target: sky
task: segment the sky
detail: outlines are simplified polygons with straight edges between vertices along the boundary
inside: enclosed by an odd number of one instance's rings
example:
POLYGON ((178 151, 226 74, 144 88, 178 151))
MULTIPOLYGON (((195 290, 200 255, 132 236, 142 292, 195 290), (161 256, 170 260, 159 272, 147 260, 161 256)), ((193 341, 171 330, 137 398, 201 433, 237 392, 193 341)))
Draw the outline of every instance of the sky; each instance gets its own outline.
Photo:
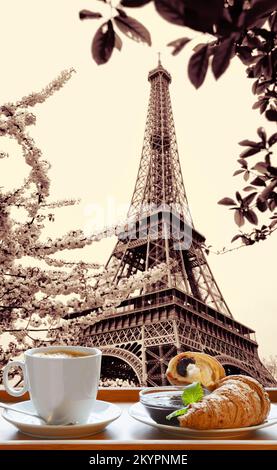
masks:
MULTIPOLYGON (((181 165, 191 212, 196 229, 206 236, 207 242, 215 251, 230 246, 230 240, 237 232, 230 212, 216 202, 226 196, 233 196, 235 190, 244 186, 239 177, 233 178, 232 174, 237 168, 236 159, 242 149, 237 143, 246 138, 255 140, 257 127, 265 125, 269 132, 274 130, 257 111, 251 109, 255 99, 251 92, 251 81, 246 77, 244 68, 236 58, 218 83, 209 73, 203 86, 198 90, 194 89, 187 77, 187 62, 193 46, 204 39, 200 34, 167 23, 156 14, 151 4, 143 8, 129 10, 130 14, 143 22, 152 32, 153 48, 135 43, 124 36, 122 52, 115 51, 109 63, 99 67, 92 60, 90 50, 92 37, 100 23, 96 20, 80 22, 78 12, 83 9, 105 12, 105 5, 95 0, 49 0, 45 1, 29 0, 0 0, 0 29, 2 38, 0 103, 16 100, 32 91, 39 90, 59 74, 61 70, 74 67, 77 72, 66 86, 44 104, 35 108, 37 126, 29 130, 51 166, 51 199, 81 198, 80 205, 57 211, 55 223, 47 225, 46 236, 56 236, 75 228, 86 228, 98 211, 101 223, 110 223, 109 213, 116 212, 116 217, 124 215, 130 202, 137 174, 141 152, 149 94, 148 72, 157 65, 157 52, 161 51, 163 64, 173 76, 170 88, 181 165), (171 56, 167 43, 186 34, 194 39, 187 49, 176 57, 171 56)), ((277 263, 276 234, 268 241, 222 255, 211 254, 208 260, 215 277, 236 320, 256 330, 261 358, 277 354, 276 280, 275 267, 277 263)), ((10 150, 10 158, 1 161, 1 184, 8 188, 17 187, 26 175, 26 168, 14 143, 4 142, 1 151, 10 150)), ((106 263, 116 239, 107 239, 81 252, 67 254, 71 258, 76 257, 106 263)))

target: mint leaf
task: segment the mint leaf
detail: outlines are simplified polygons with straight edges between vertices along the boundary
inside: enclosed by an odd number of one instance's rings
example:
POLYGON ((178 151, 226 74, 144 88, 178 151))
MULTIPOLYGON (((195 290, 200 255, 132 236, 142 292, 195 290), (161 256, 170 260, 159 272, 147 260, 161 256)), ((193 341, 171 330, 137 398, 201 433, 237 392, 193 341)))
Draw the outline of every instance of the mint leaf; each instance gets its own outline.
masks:
POLYGON ((204 394, 203 388, 199 382, 195 382, 191 384, 187 386, 186 386, 182 394, 182 400, 184 405, 186 406, 192 403, 198 402, 199 401, 203 398, 204 394))
POLYGON ((190 404, 200 401, 203 397, 204 395, 204 391, 200 383, 196 382, 195 382, 191 384, 187 386, 186 386, 182 394, 182 399, 183 403, 185 406, 185 408, 180 409, 173 412, 166 416, 167 421, 168 420, 172 420, 171 419, 185 414, 188 410, 190 404))
POLYGON ((187 412, 188 408, 187 406, 186 408, 180 409, 173 412, 166 416, 166 419, 169 420, 170 420, 175 417, 183 415, 187 412))

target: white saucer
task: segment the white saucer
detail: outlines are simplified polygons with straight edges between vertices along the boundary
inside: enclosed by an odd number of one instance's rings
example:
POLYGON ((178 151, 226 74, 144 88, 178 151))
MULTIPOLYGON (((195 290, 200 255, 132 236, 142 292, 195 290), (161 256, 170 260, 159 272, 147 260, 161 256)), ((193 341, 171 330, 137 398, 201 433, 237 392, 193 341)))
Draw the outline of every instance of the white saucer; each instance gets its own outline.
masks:
MULTIPOLYGON (((2 415, 4 419, 15 426, 20 431, 25 434, 36 437, 51 439, 76 438, 83 437, 98 433, 104 430, 108 424, 120 417, 121 411, 119 407, 111 403, 103 401, 96 400, 93 411, 90 415, 87 422, 83 424, 69 425, 48 425, 38 418, 17 413, 11 410, 4 410, 3 415, 2 415)), ((11 405, 15 409, 20 409, 35 413, 33 405, 31 401, 24 401, 11 405)))
POLYGON ((178 434, 180 438, 199 439, 228 439, 236 437, 242 437, 251 432, 277 424, 277 405, 271 405, 271 411, 267 421, 259 425, 247 427, 230 429, 222 429, 200 430, 186 428, 182 427, 159 424, 152 419, 148 414, 144 406, 139 402, 131 406, 129 410, 129 415, 138 421, 159 429, 168 433, 178 434))

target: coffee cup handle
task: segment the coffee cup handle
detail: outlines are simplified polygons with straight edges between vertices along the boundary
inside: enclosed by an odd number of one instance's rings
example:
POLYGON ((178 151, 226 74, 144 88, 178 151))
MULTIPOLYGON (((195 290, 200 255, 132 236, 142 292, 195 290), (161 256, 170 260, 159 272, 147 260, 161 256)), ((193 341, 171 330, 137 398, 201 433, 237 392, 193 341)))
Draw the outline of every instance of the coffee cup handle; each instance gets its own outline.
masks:
POLYGON ((6 391, 11 395, 15 397, 19 397, 26 393, 28 390, 28 384, 26 370, 25 365, 23 362, 19 361, 12 361, 7 364, 4 369, 3 374, 3 383, 6 391), (18 390, 13 387, 10 386, 8 376, 10 368, 15 367, 15 366, 20 367, 23 373, 24 385, 21 389, 18 390))

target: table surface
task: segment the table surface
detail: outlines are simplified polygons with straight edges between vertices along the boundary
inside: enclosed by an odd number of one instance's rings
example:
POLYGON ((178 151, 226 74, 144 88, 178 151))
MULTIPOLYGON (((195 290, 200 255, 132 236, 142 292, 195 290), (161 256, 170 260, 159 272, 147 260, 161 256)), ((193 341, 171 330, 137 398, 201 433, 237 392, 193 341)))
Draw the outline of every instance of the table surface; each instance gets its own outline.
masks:
MULTIPOLYGON (((109 425, 106 430, 90 437, 71 440, 47 440, 26 436, 18 431, 14 426, 7 422, 0 416, 0 449, 100 449, 129 449, 133 450, 146 449, 167 449, 172 450, 209 449, 273 449, 277 450, 277 424, 249 434, 243 439, 238 440, 234 439, 230 440, 206 440, 182 439, 174 434, 166 433, 154 428, 138 422, 129 416, 128 411, 129 407, 138 400, 138 389, 127 389, 123 390, 117 389, 105 389, 99 391, 98 399, 116 403, 122 409, 122 413, 119 419, 109 425)), ((277 402, 277 390, 270 391, 270 397, 273 402, 277 402)), ((0 401, 11 401, 11 397, 8 398, 3 392, 0 392, 0 401)), ((273 404, 277 409, 277 403, 273 404)))

